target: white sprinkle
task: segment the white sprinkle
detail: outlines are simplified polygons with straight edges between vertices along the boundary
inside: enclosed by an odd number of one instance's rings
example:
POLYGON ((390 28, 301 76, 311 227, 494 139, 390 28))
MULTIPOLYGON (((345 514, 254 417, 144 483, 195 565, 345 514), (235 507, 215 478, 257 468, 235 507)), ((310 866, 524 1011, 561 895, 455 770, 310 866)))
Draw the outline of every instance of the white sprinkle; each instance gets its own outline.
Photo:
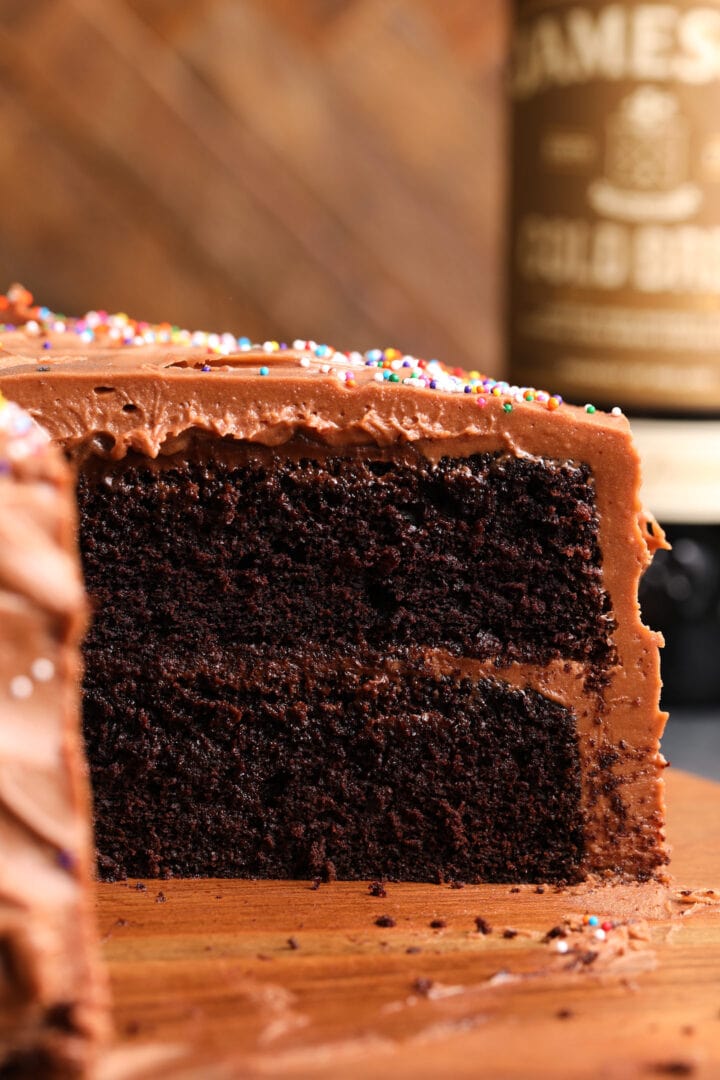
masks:
POLYGON ((17 699, 27 699, 33 694, 33 684, 30 678, 24 675, 18 675, 11 680, 9 688, 11 696, 17 699))
POLYGON ((295 339, 293 342, 293 349, 299 351, 303 351, 306 346, 306 341, 299 339, 295 339))
POLYGON ((384 378, 383 374, 381 372, 377 372, 374 376, 374 380, 377 382, 381 383, 385 381, 384 378))
POLYGON ((38 658, 31 664, 31 672, 34 679, 40 682, 47 682, 51 680, 55 673, 55 665, 49 658, 38 658))
POLYGON ((606 931, 601 928, 594 931, 594 938, 599 941, 603 941, 606 940, 606 931))
POLYGON ((622 411, 620 407, 616 406, 611 409, 611 415, 615 416, 619 416, 622 415, 622 411))
POLYGON ((321 373, 326 374, 330 373, 331 369, 332 370, 330 365, 326 364, 322 365, 321 365, 320 369, 321 373))
POLYGON ((562 939, 558 939, 555 944, 555 950, 559 953, 563 954, 568 952, 569 948, 568 942, 562 939))
POLYGON ((300 358, 299 362, 300 366, 305 367, 305 368, 310 366, 310 360, 308 357, 304 356, 300 358))
POLYGON ((28 335, 33 336, 39 335, 40 331, 40 326, 36 320, 28 320, 25 325, 25 331, 28 335))

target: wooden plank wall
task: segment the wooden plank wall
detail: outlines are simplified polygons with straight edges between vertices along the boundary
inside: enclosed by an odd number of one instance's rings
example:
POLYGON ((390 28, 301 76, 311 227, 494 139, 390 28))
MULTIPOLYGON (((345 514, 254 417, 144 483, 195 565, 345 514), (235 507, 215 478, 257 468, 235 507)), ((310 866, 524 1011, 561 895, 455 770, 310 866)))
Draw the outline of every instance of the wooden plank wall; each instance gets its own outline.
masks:
POLYGON ((54 309, 73 312, 98 307, 264 338, 314 337, 341 346, 383 344, 497 371, 503 150, 502 68, 505 44, 504 0, 0 0, 0 284, 19 279, 54 309))

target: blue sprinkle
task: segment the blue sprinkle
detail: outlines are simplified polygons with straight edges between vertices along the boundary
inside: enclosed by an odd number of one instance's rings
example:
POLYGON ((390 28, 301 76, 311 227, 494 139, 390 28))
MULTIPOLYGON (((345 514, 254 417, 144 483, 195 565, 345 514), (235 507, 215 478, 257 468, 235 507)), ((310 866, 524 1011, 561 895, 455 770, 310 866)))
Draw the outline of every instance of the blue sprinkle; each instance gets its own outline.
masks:
POLYGON ((319 358, 323 358, 327 356, 330 352, 329 346, 325 345, 318 345, 315 349, 315 355, 319 358))
POLYGON ((402 367, 406 368, 412 366, 411 361, 407 360, 403 360, 402 367))
POLYGON ((383 369, 383 379, 388 381, 391 377, 391 373, 392 374, 390 370, 385 369, 384 371, 383 369))
POLYGON ((249 338, 245 336, 238 338, 238 344, 241 349, 249 349, 252 344, 249 338))
POLYGON ((589 916, 588 921, 588 925, 592 927, 597 927, 599 924, 599 918, 594 915, 593 916, 589 916))
POLYGON ((48 340, 43 343, 43 349, 48 350, 51 348, 51 344, 48 340))
POLYGON ((464 388, 464 393, 468 394, 472 393, 472 387, 468 384, 466 384, 464 388))
POLYGON ((383 354, 382 350, 375 348, 377 349, 372 349, 366 352, 366 357, 368 360, 377 362, 383 359, 383 354))
POLYGON ((436 380, 432 379, 434 380, 430 380, 429 386, 432 390, 437 389, 438 384, 436 380))
POLYGON ((205 372, 209 372, 212 370, 211 365, 206 364, 202 366, 202 371, 205 372))
POLYGON ((266 376, 269 375, 270 371, 269 372, 269 367, 265 366, 261 366, 259 370, 259 374, 262 376, 266 376))

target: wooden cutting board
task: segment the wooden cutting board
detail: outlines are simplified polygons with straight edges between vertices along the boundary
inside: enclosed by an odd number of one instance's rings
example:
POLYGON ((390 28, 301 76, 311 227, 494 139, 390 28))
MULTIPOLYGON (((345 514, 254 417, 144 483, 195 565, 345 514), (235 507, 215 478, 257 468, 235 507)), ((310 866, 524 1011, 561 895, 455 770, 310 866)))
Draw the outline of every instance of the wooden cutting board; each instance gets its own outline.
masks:
POLYGON ((101 1062, 101 1080, 141 1077, 222 1079, 240 1077, 433 1077, 552 1078, 685 1076, 720 1078, 720 786, 679 772, 668 777, 670 839, 674 847, 671 886, 547 888, 495 886, 386 885, 386 896, 372 896, 367 883, 250 882, 217 880, 126 883, 100 886, 98 911, 115 1002, 116 1044, 101 1062), (600 941, 582 918, 590 914, 613 926, 600 941), (478 916, 492 928, 488 934, 476 929, 478 916), (545 940, 559 926, 565 935, 545 940))

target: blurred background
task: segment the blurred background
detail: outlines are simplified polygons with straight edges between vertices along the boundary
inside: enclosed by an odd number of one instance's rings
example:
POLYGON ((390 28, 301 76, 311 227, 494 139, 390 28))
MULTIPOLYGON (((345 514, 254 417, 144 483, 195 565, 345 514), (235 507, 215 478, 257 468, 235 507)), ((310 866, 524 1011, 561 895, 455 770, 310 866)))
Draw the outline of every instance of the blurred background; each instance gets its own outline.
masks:
POLYGON ((317 338, 345 348, 392 344, 421 356, 439 355, 459 365, 497 370, 499 359, 499 280, 503 181, 502 72, 506 48, 506 13, 497 0, 309 0, 5 0, 0 5, 0 199, 0 281, 20 280, 53 310, 74 313, 100 307, 152 320, 248 335, 255 340, 317 338))
MULTIPOLYGON (((506 94, 510 4, 504 0, 0 0, 0 284, 22 281, 42 304, 69 314, 101 307, 155 321, 247 335, 256 340, 314 338, 345 348, 395 344, 400 350, 498 374, 505 373, 502 322, 508 144, 506 94)), ((720 489, 716 511, 693 517, 672 511, 695 466, 684 466, 670 486, 665 479, 677 456, 663 430, 656 428, 651 506, 677 530, 674 554, 660 553, 646 582, 642 601, 648 621, 666 632, 666 702, 674 707, 665 747, 673 762, 720 779, 720 489)))

